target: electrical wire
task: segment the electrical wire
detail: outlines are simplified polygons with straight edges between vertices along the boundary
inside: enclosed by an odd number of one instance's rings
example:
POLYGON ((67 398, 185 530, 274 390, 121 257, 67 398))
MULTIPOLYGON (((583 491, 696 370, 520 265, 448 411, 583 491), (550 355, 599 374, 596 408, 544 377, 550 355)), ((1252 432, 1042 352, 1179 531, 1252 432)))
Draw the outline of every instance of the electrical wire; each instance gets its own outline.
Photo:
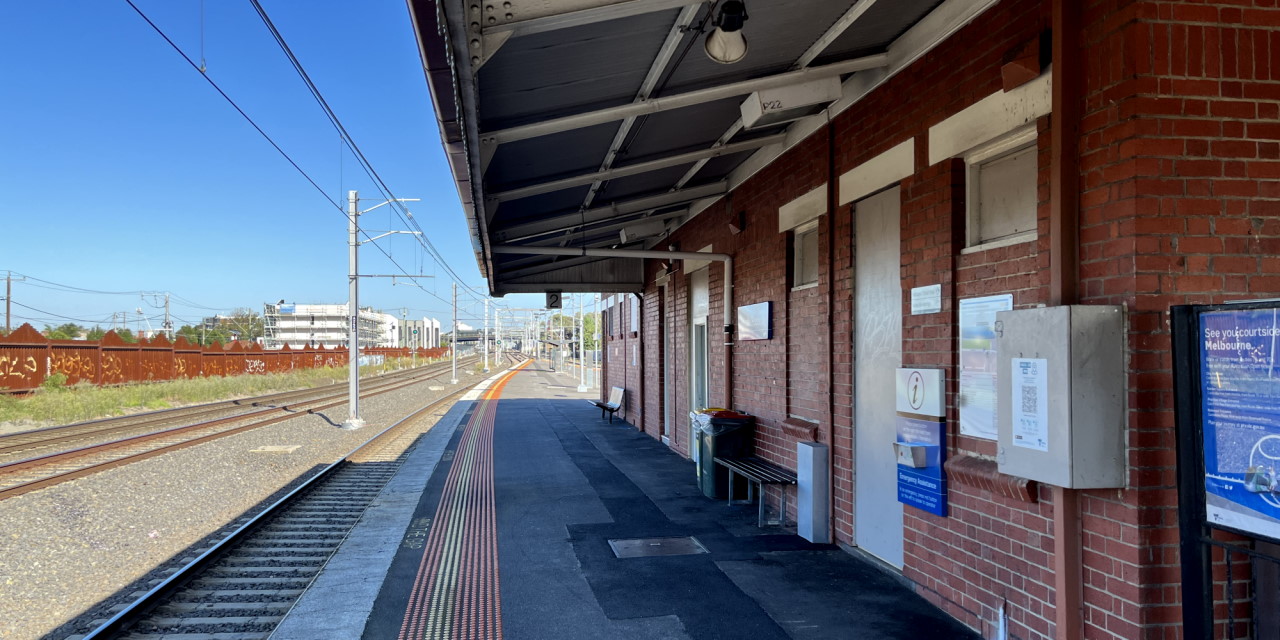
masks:
MULTIPOLYGON (((351 217, 336 200, 330 198, 311 176, 304 170, 226 93, 156 24, 130 0, 124 1, 192 67, 274 148, 320 193, 322 197, 346 217, 351 217)), ((381 247, 374 244, 395 266, 408 276, 409 272, 400 265, 381 247)), ((335 123, 350 145, 354 144, 339 123, 335 123)), ((310 86, 314 86, 302 70, 299 64, 295 64, 295 68, 304 75, 304 79, 310 86)), ((265 12, 261 12, 261 7, 255 1, 255 5, 265 19, 265 12)), ((363 163, 367 163, 362 154, 356 151, 363 163)), ((332 113, 327 104, 323 105, 328 113, 332 113)), ((314 95, 322 101, 316 89, 314 95)), ((366 239, 371 240, 370 236, 365 232, 366 239)), ((291 60, 296 60, 292 55, 290 51, 291 60)), ((378 182, 382 184, 379 177, 378 182)), ((129 292, 135 294, 140 292, 129 292)))
POLYGON ((403 204, 397 201, 395 196, 343 125, 337 115, 329 105, 258 0, 249 0, 260 18, 307 88, 352 152, 367 175, 375 184, 384 198, 390 201, 392 207, 405 225, 419 232, 415 237, 432 258, 449 273, 452 279, 478 300, 489 296, 476 291, 462 279, 437 250, 417 221, 403 204))
POLYGON ((133 0, 123 0, 196 71, 283 157, 329 202, 337 209, 342 210, 341 205, 329 197, 310 175, 304 170, 215 82, 157 25, 140 9, 134 4, 133 0))
POLYGON ((173 293, 151 290, 115 291, 109 291, 92 289, 50 281, 30 275, 13 271, 11 274, 24 278, 24 284, 36 288, 57 291, 98 295, 157 296, 169 295, 172 300, 181 301, 180 306, 212 311, 222 311, 226 309, 207 306, 193 301, 173 293))
MULTIPOLYGON (((477 299, 489 297, 478 292, 465 282, 451 267, 426 236, 425 232, 404 206, 399 202, 348 133, 299 62, 257 0, 250 0, 261 18, 304 82, 358 160, 362 167, 397 212, 402 221, 419 232, 415 237, 434 260, 450 274, 451 278, 477 299)), ((332 205, 346 217, 351 217, 338 202, 329 196, 305 170, 286 152, 154 22, 130 0, 124 1, 195 70, 292 166, 332 205)), ((375 247, 408 278, 417 282, 415 278, 382 247, 373 242, 375 247)), ((424 292, 448 304, 449 302, 423 288, 424 292)), ((373 241, 366 231, 364 235, 367 240, 373 241)))
POLYGON ((68 320, 74 322, 88 324, 95 324, 104 321, 94 321, 71 317, 58 314, 26 305, 15 301, 11 301, 13 305, 21 307, 39 313, 44 314, 48 317, 40 319, 45 321, 49 318, 55 318, 63 320, 68 320))

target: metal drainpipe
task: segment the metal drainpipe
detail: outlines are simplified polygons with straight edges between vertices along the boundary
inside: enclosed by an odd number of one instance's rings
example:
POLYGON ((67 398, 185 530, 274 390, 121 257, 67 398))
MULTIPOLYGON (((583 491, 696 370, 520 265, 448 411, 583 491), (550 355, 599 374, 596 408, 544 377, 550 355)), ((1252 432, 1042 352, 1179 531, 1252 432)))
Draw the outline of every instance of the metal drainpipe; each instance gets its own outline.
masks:
MULTIPOLYGON (((1083 71, 1077 45, 1081 32, 1081 11, 1076 0, 1054 0, 1052 6, 1052 88, 1049 250, 1050 256, 1049 305, 1066 305, 1076 303, 1078 296, 1078 130, 1083 71)), ((1081 521, 1077 490, 1054 486, 1052 490, 1054 507, 1052 524, 1055 543, 1053 562, 1056 599, 1055 624, 1058 640, 1072 640, 1083 636, 1083 606, 1081 521)))
POLYGON ((733 338, 734 328, 731 320, 733 311, 732 300, 732 258, 724 262, 724 340, 723 344, 724 354, 724 367, 723 371, 724 385, 723 395, 724 399, 724 408, 733 410, 733 338))
MULTIPOLYGON (((828 135, 827 188, 828 207, 827 218, 828 231, 827 235, 828 241, 827 311, 828 315, 827 350, 828 366, 827 391, 828 405, 827 409, 828 423, 827 443, 828 447, 828 464, 827 475, 830 486, 834 486, 837 471, 835 451, 834 426, 835 401, 833 392, 836 360, 834 351, 835 325, 833 318, 835 310, 834 285, 836 281, 835 240, 836 222, 835 218, 839 209, 836 179, 836 162, 835 155, 836 139, 833 125, 829 117, 826 126, 828 135)), ((829 489, 828 504, 829 540, 836 541, 836 500, 835 491, 829 489)))

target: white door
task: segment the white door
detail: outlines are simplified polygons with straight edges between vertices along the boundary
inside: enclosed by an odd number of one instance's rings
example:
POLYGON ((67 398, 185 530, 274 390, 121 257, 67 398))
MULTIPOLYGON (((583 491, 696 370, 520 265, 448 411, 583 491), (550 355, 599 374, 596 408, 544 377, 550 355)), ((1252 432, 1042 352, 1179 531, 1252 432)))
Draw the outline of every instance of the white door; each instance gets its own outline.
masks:
POLYGON ((672 324, 668 316, 672 307, 669 296, 671 290, 669 286, 660 287, 659 315, 662 346, 662 389, 663 411, 661 431, 661 441, 665 444, 670 445, 670 436, 674 422, 673 418, 674 386, 674 368, 672 342, 672 324))
MULTIPOLYGON (((690 383, 689 394, 691 411, 708 407, 708 391, 708 341, 707 318, 709 310, 709 271, 705 267, 690 274, 690 329, 689 338, 690 358, 688 379, 690 383)), ((698 450, 696 444, 696 436, 690 421, 689 444, 692 459, 698 461, 698 450)))
POLYGON ((903 509, 897 498, 896 458, 892 446, 896 436, 895 415, 895 369, 901 366, 901 350, 900 189, 895 187, 857 203, 855 211, 855 422, 855 540, 858 546, 897 568, 903 567, 903 509))

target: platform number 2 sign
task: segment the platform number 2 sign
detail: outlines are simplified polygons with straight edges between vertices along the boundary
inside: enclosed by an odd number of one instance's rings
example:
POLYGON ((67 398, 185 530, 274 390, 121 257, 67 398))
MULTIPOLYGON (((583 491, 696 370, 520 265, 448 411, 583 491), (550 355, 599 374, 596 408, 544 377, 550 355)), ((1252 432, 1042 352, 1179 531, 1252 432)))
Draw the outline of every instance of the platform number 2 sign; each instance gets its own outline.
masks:
POLYGON ((546 294, 546 308, 551 309, 560 309, 561 307, 562 293, 557 291, 548 291, 546 294))

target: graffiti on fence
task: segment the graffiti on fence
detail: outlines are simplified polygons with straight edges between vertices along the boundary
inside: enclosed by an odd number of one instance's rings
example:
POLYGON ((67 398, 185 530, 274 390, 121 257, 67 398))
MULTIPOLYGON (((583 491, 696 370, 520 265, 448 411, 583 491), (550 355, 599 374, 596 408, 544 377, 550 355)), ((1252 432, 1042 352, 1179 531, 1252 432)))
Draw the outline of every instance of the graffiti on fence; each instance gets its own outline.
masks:
MULTIPOLYGON (((225 346, 216 344, 206 347, 191 344, 181 337, 172 343, 161 337, 126 344, 115 332, 109 332, 99 341, 49 340, 27 323, 8 335, 0 338, 0 388, 11 391, 37 389, 45 378, 40 363, 47 363, 50 371, 66 375, 69 383, 87 382, 103 385, 121 384, 143 380, 164 380, 205 376, 223 376, 236 373, 260 374, 297 368, 344 367, 347 361, 347 351, 321 347, 264 351, 260 345, 233 344, 225 346)), ((408 348, 362 348, 363 356, 393 358, 410 358, 414 353, 408 348)), ((437 358, 445 354, 446 349, 417 350, 417 357, 437 358)))
POLYGON ((146 360, 141 363, 142 371, 142 376, 144 380, 165 380, 170 379, 168 363, 151 360, 146 360))
POLYGON ((11 379, 16 378, 20 381, 32 380, 38 371, 38 364, 34 356, 23 357, 19 356, 0 356, 0 386, 6 386, 17 381, 11 379))
POLYGON ((93 354, 81 351, 53 350, 50 358, 52 371, 61 373, 67 376, 69 383, 84 381, 94 381, 96 368, 93 354))
POLYGON ((126 381, 125 374, 125 363, 120 354, 108 352, 103 354, 102 359, 102 369, 101 384, 119 384, 126 381))

